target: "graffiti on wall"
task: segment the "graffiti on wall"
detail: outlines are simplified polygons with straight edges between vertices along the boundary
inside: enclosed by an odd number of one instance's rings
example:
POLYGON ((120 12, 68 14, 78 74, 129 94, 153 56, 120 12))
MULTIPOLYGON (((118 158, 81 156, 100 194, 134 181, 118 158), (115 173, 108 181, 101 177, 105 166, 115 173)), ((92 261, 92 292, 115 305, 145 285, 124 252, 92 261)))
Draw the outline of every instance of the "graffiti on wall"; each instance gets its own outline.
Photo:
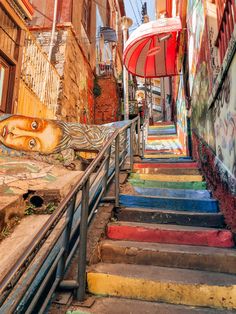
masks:
POLYGON ((7 152, 12 155, 11 151, 34 153, 36 152, 45 155, 55 154, 66 150, 81 151, 98 152, 113 133, 115 128, 111 126, 88 125, 77 123, 67 123, 62 121, 48 120, 16 115, 11 115, 9 116, 1 116, 0 125, 0 141, 1 145, 0 150, 7 152))
POLYGON ((235 88, 233 88, 234 81, 233 74, 236 70, 236 57, 234 57, 233 61, 225 79, 223 85, 219 94, 218 95, 213 108, 214 112, 214 125, 216 137, 216 155, 224 164, 234 177, 236 177, 236 93, 235 88))
POLYGON ((187 146, 186 140, 187 136, 187 114, 185 98, 184 87, 183 76, 180 76, 179 86, 177 102, 176 101, 177 115, 177 130, 179 138, 181 142, 183 152, 186 152, 187 146))
POLYGON ((205 26, 204 8, 202 0, 195 2, 197 1, 190 0, 188 3, 188 19, 187 17, 189 44, 189 81, 190 93, 192 92, 195 75, 197 70, 197 66, 199 58, 202 40, 203 33, 205 26))

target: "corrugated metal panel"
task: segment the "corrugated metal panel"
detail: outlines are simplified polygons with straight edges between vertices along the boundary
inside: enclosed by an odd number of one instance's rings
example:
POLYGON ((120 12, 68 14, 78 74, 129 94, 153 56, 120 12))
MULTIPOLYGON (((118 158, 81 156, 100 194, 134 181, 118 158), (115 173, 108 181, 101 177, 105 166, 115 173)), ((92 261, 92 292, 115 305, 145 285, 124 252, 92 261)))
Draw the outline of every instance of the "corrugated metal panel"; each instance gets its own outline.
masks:
POLYGON ((28 116, 33 116, 41 118, 54 119, 56 118, 54 112, 53 114, 53 110, 51 110, 44 105, 39 99, 27 86, 22 79, 20 82, 18 104, 16 109, 14 113, 16 114, 20 114, 28 116))

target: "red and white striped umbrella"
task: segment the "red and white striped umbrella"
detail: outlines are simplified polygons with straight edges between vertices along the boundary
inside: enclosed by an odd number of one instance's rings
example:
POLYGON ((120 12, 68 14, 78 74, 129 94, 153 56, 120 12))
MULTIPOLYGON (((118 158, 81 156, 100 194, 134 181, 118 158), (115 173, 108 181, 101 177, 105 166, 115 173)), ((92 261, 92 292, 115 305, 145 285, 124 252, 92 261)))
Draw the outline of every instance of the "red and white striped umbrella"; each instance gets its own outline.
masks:
POLYGON ((133 32, 125 44, 123 57, 125 66, 129 72, 136 76, 150 78, 169 76, 172 76, 178 74, 177 63, 178 35, 182 28, 180 19, 178 16, 173 18, 163 18, 143 24, 133 32))

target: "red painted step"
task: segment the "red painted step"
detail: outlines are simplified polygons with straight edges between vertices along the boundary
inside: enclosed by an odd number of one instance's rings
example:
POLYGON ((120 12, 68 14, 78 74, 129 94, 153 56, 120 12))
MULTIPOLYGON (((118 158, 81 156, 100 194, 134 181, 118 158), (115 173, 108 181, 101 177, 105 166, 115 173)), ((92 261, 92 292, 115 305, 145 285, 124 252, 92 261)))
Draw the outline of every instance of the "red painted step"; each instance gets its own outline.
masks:
POLYGON ((134 163, 134 169, 149 168, 159 168, 172 169, 170 168, 179 169, 198 169, 198 166, 196 162, 190 162, 192 163, 184 162, 182 163, 134 163))
POLYGON ((152 224, 141 223, 123 222, 115 223, 108 224, 107 231, 107 235, 109 239, 149 242, 163 243, 189 245, 198 245, 214 247, 233 247, 234 245, 232 233, 229 230, 209 228, 194 227, 182 226, 168 225, 152 224))

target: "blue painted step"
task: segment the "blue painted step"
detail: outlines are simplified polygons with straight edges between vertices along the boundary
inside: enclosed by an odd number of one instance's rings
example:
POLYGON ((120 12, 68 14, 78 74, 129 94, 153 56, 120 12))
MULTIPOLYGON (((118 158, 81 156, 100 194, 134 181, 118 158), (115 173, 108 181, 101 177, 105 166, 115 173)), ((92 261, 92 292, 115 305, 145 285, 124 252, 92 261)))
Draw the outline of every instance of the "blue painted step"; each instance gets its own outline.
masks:
POLYGON ((205 200, 199 199, 174 198, 160 197, 148 197, 132 195, 128 195, 120 194, 120 205, 127 207, 155 208, 160 209, 175 210, 197 212, 215 213, 218 212, 218 203, 216 200, 210 199, 205 200))
POLYGON ((154 188, 144 188, 136 186, 133 186, 134 189, 138 194, 146 196, 163 197, 181 198, 200 199, 211 199, 211 194, 209 191, 205 190, 201 190, 181 189, 174 189, 154 188))

